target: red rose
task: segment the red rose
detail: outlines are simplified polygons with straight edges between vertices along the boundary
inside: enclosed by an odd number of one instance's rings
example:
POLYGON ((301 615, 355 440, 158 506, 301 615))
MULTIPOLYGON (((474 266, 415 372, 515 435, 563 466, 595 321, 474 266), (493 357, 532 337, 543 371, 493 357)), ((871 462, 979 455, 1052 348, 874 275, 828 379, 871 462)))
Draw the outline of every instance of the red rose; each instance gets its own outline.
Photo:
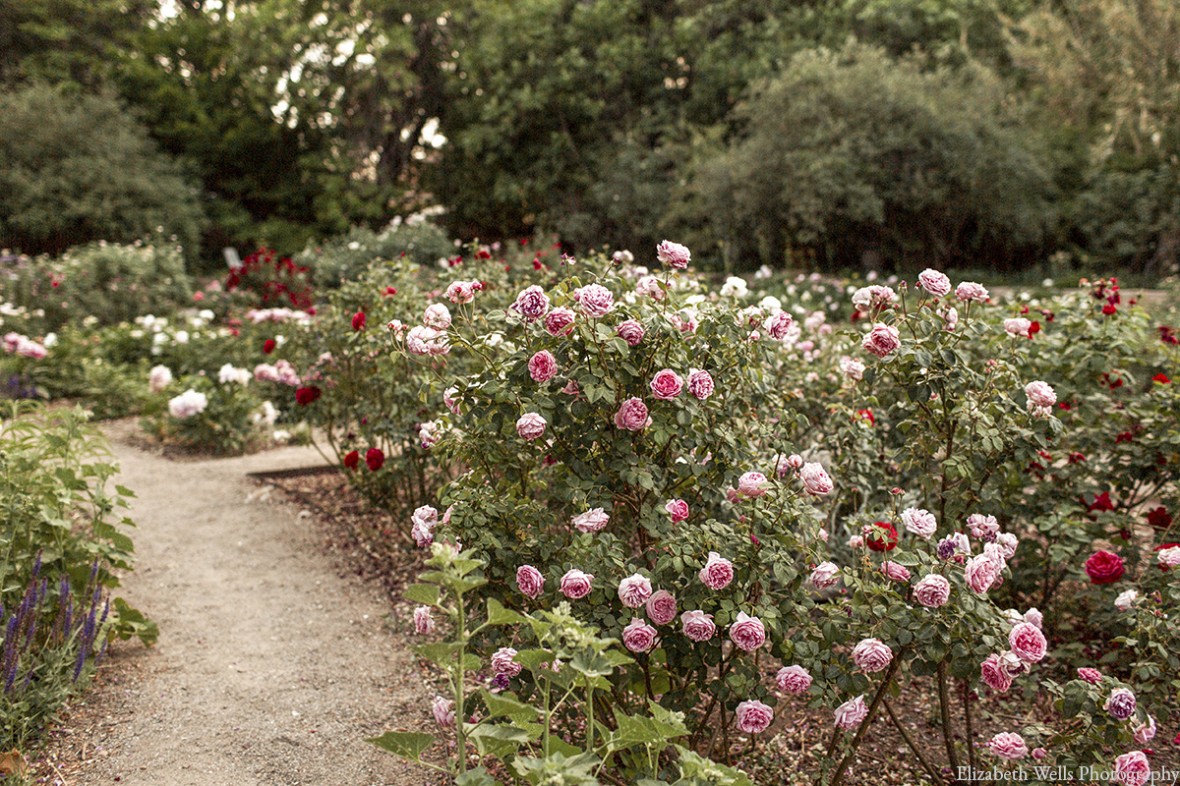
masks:
POLYGON ((1167 375, 1161 372, 1157 374, 1152 378, 1153 382, 1161 384, 1170 384, 1171 380, 1167 375))
POLYGON ((1088 512, 1105 511, 1114 511, 1114 505, 1111 499, 1109 492, 1104 492, 1095 496, 1094 501, 1088 505, 1088 512))
POLYGON ((1147 523, 1152 527, 1158 530, 1167 530, 1171 525, 1173 520, 1171 514, 1170 516, 1165 507, 1161 506, 1149 511, 1146 515, 1147 523))
POLYGON ((1036 334, 1040 332, 1042 328, 1039 321, 1035 320, 1031 322, 1030 327, 1028 331, 1028 335, 1030 339, 1036 334))
POLYGON ((886 552, 895 548, 898 542, 898 533, 893 524, 889 522, 877 521, 867 528, 864 536, 866 545, 873 551, 886 552))
POLYGON ((875 418, 871 409, 861 409, 857 411, 857 419, 868 423, 869 427, 875 425, 875 418))
POLYGON ((363 311, 357 311, 353 316, 351 321, 352 329, 359 332, 365 330, 366 316, 363 311))
POLYGON ((315 385, 311 386, 297 388, 295 396, 297 404, 305 406, 319 399, 323 392, 315 385))
POLYGON ((370 470, 375 472, 381 469, 384 463, 385 457, 383 452, 377 448, 371 448, 366 451, 365 460, 370 470))
POLYGON ((359 452, 356 450, 352 450, 344 456, 342 462, 345 467, 350 470, 355 470, 359 464, 359 452))
POLYGON ((1111 303, 1103 304, 1102 311, 1103 314, 1109 316, 1114 314, 1118 311, 1115 305, 1111 303))
POLYGON ((387 286, 384 290, 383 294, 386 296, 393 296, 397 294, 397 288, 392 286, 387 286))
POLYGON ((1124 561, 1119 555, 1103 550, 1099 550, 1092 554, 1087 560, 1084 567, 1086 572, 1093 584, 1107 584, 1115 582, 1125 574, 1124 561))
POLYGON ((263 350, 264 354, 269 354, 273 352, 277 345, 276 340, 272 338, 270 339, 266 339, 263 344, 263 350))

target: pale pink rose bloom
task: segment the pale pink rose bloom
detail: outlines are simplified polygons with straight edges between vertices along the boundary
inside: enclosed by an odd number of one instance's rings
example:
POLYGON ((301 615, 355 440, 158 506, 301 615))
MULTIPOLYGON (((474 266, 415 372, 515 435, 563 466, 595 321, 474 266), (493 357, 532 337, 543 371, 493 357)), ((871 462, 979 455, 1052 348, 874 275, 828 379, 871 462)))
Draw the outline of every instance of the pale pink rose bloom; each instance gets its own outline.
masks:
POLYGON ((476 290, 474 282, 457 280, 450 284, 445 291, 444 296, 454 304, 464 304, 472 301, 476 290))
POLYGON ((658 637, 656 629, 649 625, 641 619, 635 617, 624 629, 622 635, 623 643, 628 650, 638 653, 647 652, 654 648, 658 637))
POLYGON ((557 337, 567 335, 572 332, 576 316, 574 312, 566 308, 559 307, 553 309, 545 316, 544 323, 545 330, 551 335, 557 337))
POLYGON ((1027 338, 1031 338, 1030 332, 1032 323, 1027 318, 1021 317, 1010 318, 1005 319, 1003 325, 1005 332, 1014 337, 1027 338))
POLYGON ((850 549, 858 549, 863 548, 865 544, 865 540, 863 536, 859 534, 849 536, 848 545, 850 549))
POLYGON ((835 725, 839 728, 849 730, 858 727, 868 714, 868 709, 863 694, 840 705, 834 712, 835 725))
POLYGON ((790 454, 786 460, 786 464, 790 469, 797 470, 801 469, 804 465, 804 460, 799 454, 790 454))
POLYGON ((890 560, 886 560, 881 567, 882 572, 889 580, 902 583, 908 582, 911 576, 910 572, 905 566, 890 560))
POLYGON ((1077 674, 1079 678, 1091 684, 1098 684, 1104 679, 1102 674, 1099 670, 1092 668, 1082 667, 1077 669, 1077 674))
POLYGON ((862 348, 879 357, 885 357, 899 348, 900 344, 899 332, 897 328, 883 323, 876 323, 864 337, 862 341, 862 348))
POLYGON ((629 608, 638 608, 644 605, 653 592, 650 580, 640 574, 636 573, 629 577, 623 579, 618 586, 618 596, 623 605, 629 608))
POLYGON ((584 533, 592 533, 597 532, 603 529, 609 521, 609 515, 604 512, 603 508, 593 508, 572 518, 571 522, 575 528, 584 533))
POLYGON ((665 509, 669 514, 673 523, 679 523, 687 520, 690 514, 688 505, 683 499, 671 499, 665 505, 665 509))
POLYGON ((1026 663, 1036 663, 1043 659, 1046 653, 1047 645, 1046 638, 1039 628, 1027 622, 1022 622, 1014 627, 1009 633, 1009 644, 1014 654, 1026 663))
POLYGON ((522 565, 517 570, 516 577, 518 588, 523 594, 532 599, 537 599, 543 590, 544 578, 540 571, 530 565, 522 565))
POLYGON ((452 318, 448 308, 444 304, 436 303, 428 306, 425 310, 423 318, 423 324, 427 326, 440 330, 444 330, 450 327, 452 323, 452 318))
POLYGON ((1160 566, 1168 568, 1176 567, 1180 566, 1180 547, 1172 546, 1158 552, 1157 561, 1160 566))
POLYGON ((1129 786, 1144 786, 1150 782, 1152 778, 1151 764, 1143 751, 1133 751, 1117 757, 1114 764, 1114 782, 1129 786))
POLYGON ((619 324, 616 329, 616 334, 626 342, 629 346, 634 347, 641 344, 645 336, 645 329, 642 323, 632 319, 633 320, 627 320, 619 324))
POLYGON ((706 370, 693 369, 690 373, 688 383, 688 391, 690 395, 699 400, 707 400, 714 392, 714 381, 710 373, 706 370))
POLYGON ((776 683, 780 690, 796 695, 806 693, 814 680, 806 668, 798 665, 792 665, 781 668, 776 675, 776 683))
POLYGON ((455 726, 455 720, 454 701, 440 695, 435 697, 432 701, 432 713, 436 722, 440 727, 449 728, 455 726))
POLYGON ((735 722, 739 731, 749 734, 756 734, 764 731, 773 723, 774 715, 772 708, 762 702, 754 700, 749 700, 739 703, 735 711, 735 722))
POLYGON ((825 543, 829 542, 829 533, 826 528, 821 527, 818 532, 818 536, 821 541, 825 543))
POLYGON ((716 627, 712 620, 712 616, 699 609, 681 613, 682 631, 686 637, 695 642, 703 642, 712 638, 716 631, 716 627))
POLYGON ((510 647, 504 647, 497 650, 490 658, 490 664, 495 674, 502 674, 512 677, 518 676, 523 668, 521 664, 515 661, 517 650, 510 647))
POLYGON ((1144 745, 1151 741, 1157 735, 1157 727, 1156 722, 1153 716, 1148 715, 1146 723, 1140 723, 1136 722, 1133 728, 1133 737, 1137 744, 1144 745))
POLYGON ((528 367, 531 378, 536 382, 540 383, 545 382, 553 378, 557 372, 557 365, 556 360, 552 354, 547 350, 541 350, 534 354, 528 361, 528 367))
POLYGON ((433 632, 435 628, 435 621, 432 615, 432 611, 428 606, 420 605, 415 608, 413 614, 414 625, 416 633, 422 635, 429 634, 433 632))
POLYGON ((804 463, 799 472, 799 476, 807 492, 813 495, 821 496, 829 494, 833 489, 833 483, 830 477, 819 463, 804 463))
POLYGON ((893 655, 891 648, 883 642, 875 638, 867 638, 860 641, 854 648, 852 652, 852 657, 857 666, 865 673, 875 673, 886 669, 892 661, 893 655))
POLYGON ((856 290, 852 296, 851 301, 858 310, 866 312, 875 307, 884 307, 892 305, 896 300, 896 292, 890 287, 882 285, 870 285, 856 290))
POLYGON ((540 415, 536 413, 526 413, 518 419, 516 426, 516 431, 521 438, 527 441, 532 441, 538 439, 545 433, 547 424, 546 420, 540 415))
POLYGON ((729 636, 736 646, 747 652, 758 649, 765 643, 766 637, 765 627, 759 618, 749 616, 744 612, 739 612, 735 622, 730 626, 729 636))
POLYGON ((986 744, 996 756, 1008 760, 1019 760, 1024 758, 1028 755, 1029 751, 1023 737, 1017 733, 1007 732, 999 732, 986 744))
POLYGON ((1016 536, 1011 533, 998 533, 995 540, 996 545, 1000 547, 1005 561, 1013 557, 1016 551, 1019 542, 1016 536))
POLYGON ((1055 390, 1048 383, 1038 380, 1029 383, 1025 386, 1024 390, 1030 407, 1051 407, 1057 402, 1057 398, 1055 390))
POLYGON ((919 287, 935 297, 942 297, 948 294, 951 290, 951 283, 948 277, 940 271, 927 268, 919 274, 917 283, 919 287))
POLYGON ((818 589, 824 589, 833 586, 838 582, 840 572, 837 565, 828 561, 826 561, 816 566, 812 572, 810 578, 812 585, 818 589))
POLYGON ((927 540, 934 535, 937 529, 937 520, 933 514, 923 509, 911 507, 901 513, 902 520, 907 531, 927 540))
POLYGON ((393 319, 386 323, 386 329, 393 334, 397 340, 402 340, 404 336, 405 326, 399 319, 393 319))
POLYGON ((957 309, 953 307, 948 307, 942 314, 944 321, 944 331, 949 332, 954 332, 958 324, 959 318, 957 309))
POLYGON ((688 248, 683 245, 666 240, 657 245, 657 258, 660 262, 676 269, 682 270, 687 268, 691 258, 691 254, 688 248))
POLYGON ((968 559, 965 566, 965 576, 969 587, 978 594, 984 594, 991 588, 1001 573, 1002 565, 986 553, 968 559))
POLYGON ((168 367, 161 365, 157 365, 150 370, 149 377, 149 388, 151 392, 156 393, 160 392, 166 388, 173 380, 173 375, 168 367))
POLYGON ((574 298, 579 304, 583 313, 593 318, 605 316, 611 309, 614 297, 612 292, 604 286, 597 284, 589 284, 574 291, 574 298))
POLYGON ((699 578, 706 586, 713 590, 720 590, 727 586, 734 578, 734 571, 732 563, 715 552, 709 552, 707 563, 700 571, 699 578))
POLYGON ((531 322, 543 317, 549 311, 550 303, 548 296, 540 286, 532 285, 519 293, 515 301, 510 308, 519 313, 524 320, 531 322))
POLYGON ((855 381, 859 381, 863 379, 863 375, 866 368, 864 363, 858 360, 846 356, 841 358, 839 365, 841 371, 847 378, 855 381))
POLYGON ((1048 754, 1047 750, 1042 747, 1037 747, 1032 750, 1031 755, 1032 758, 1037 761, 1041 761, 1047 758, 1048 754))
POLYGON ((1030 608, 1023 616, 1023 621, 1032 625, 1039 629, 1043 629, 1043 615, 1037 608, 1030 608))
POLYGON ((999 524, 996 520, 996 516, 984 516, 983 513, 972 513, 966 519, 966 526, 971 532, 971 537, 977 539, 977 541, 985 541, 989 543, 996 540, 996 535, 999 531, 999 524))
POLYGON ((420 325, 410 329, 406 336, 406 350, 417 356, 438 355, 448 354, 449 350, 449 345, 446 334, 428 326, 420 325))
POLYGON ((206 394, 190 389, 188 389, 181 394, 169 400, 168 405, 170 416, 179 419, 186 419, 203 412, 209 403, 206 394))
POLYGON ((637 279, 635 290, 637 294, 649 297, 657 301, 663 300, 666 295, 657 278, 651 275, 647 275, 637 279))
POLYGON ((914 586, 914 598, 921 605, 928 608, 937 608, 945 605, 948 601, 951 587, 949 582, 943 575, 933 573, 925 576, 914 586))
POLYGON ((1000 655, 991 653, 981 664, 981 678, 989 687, 1001 693, 1006 693, 1010 688, 1013 680, 1000 655))
POLYGON ((615 427, 631 431, 639 431, 651 424, 647 406, 641 399, 632 397, 623 402, 614 417, 615 427))
POLYGON ((1133 692, 1125 688, 1114 688, 1104 705, 1104 709, 1114 718, 1121 721, 1127 720, 1134 714, 1137 704, 1136 698, 1133 692))
POLYGON ((569 379, 564 387, 560 391, 562 394, 574 396, 578 396, 580 392, 577 381, 573 379, 569 379))
POLYGON ((738 490, 742 495, 753 498, 763 496, 766 492, 767 478, 762 473, 752 471, 744 473, 739 479, 738 490))
POLYGON ((665 590, 659 590, 652 594, 645 605, 648 618, 657 625, 665 625, 676 619, 677 607, 675 597, 665 590))
POLYGON ((958 299, 962 301, 967 301, 984 302, 989 298, 989 294, 988 290, 978 283, 972 282, 962 282, 956 288, 955 292, 958 299))
POLYGON ((459 414, 459 409, 457 397, 458 391, 457 387, 451 386, 444 391, 443 403, 452 414, 459 414))
POLYGON ((672 400, 679 396, 683 389, 683 379, 671 369, 662 369, 655 374, 649 386, 654 397, 660 400, 672 400))
POLYGON ((587 596, 592 588, 593 574, 588 574, 576 569, 570 569, 560 580, 560 590, 565 597, 576 600, 587 596))
POLYGON ((788 334, 793 321, 792 315, 785 311, 778 311, 770 317, 767 323, 767 329, 770 336, 777 340, 783 340, 788 334))

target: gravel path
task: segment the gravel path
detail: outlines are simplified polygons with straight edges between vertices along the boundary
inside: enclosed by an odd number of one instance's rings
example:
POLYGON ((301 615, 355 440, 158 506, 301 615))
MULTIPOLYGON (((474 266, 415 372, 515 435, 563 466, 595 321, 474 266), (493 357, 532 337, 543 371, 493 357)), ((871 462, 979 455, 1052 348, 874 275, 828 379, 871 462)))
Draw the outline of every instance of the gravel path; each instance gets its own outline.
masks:
POLYGON ((393 728, 424 728, 429 716, 428 701, 404 635, 389 626, 389 608, 377 586, 338 575, 320 552, 308 513, 268 499, 269 489, 250 482, 245 474, 321 464, 320 456, 311 448, 287 448, 235 459, 174 462, 123 443, 124 427, 115 426, 111 437, 122 469, 119 482, 136 492, 132 514, 138 562, 120 593, 160 624, 160 643, 149 651, 137 643, 117 647, 96 688, 72 708, 49 751, 60 783, 164 786, 422 785, 427 775, 368 745, 363 739, 393 728))

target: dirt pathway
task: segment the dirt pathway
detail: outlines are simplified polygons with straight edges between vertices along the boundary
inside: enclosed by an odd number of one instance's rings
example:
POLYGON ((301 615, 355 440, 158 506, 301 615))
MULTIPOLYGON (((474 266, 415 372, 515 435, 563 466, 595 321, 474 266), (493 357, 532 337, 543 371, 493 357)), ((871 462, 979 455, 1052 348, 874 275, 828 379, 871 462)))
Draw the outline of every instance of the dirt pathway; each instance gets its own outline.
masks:
POLYGON ((411 768, 362 741, 387 729, 425 727, 429 712, 424 690, 403 637, 388 624, 389 608, 377 587, 339 576, 319 551, 310 521, 295 507, 266 500, 269 490, 248 480, 244 474, 323 463, 311 448, 289 448, 241 458, 179 463, 127 446, 114 433, 114 447, 122 469, 119 482, 137 493, 133 508, 138 569, 125 578, 122 594, 160 624, 160 643, 150 651, 137 644, 120 647, 114 655, 114 675, 76 705, 54 745, 66 785, 126 783, 131 786, 407 786, 427 782, 424 771, 411 768))

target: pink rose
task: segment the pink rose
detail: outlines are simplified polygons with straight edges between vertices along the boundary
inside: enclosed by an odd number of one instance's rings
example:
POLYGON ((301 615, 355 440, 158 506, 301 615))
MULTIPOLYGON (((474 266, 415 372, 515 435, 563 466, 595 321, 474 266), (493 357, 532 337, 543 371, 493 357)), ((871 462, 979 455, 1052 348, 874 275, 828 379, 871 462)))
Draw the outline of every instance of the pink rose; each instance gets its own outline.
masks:
POLYGON ((1111 693, 1104 705, 1104 709, 1116 720, 1124 721, 1130 718, 1135 712, 1137 705, 1136 698, 1132 691, 1125 688, 1116 688, 1111 693))
POLYGON ((971 301, 980 302, 984 302, 989 298, 989 294, 988 290, 978 283, 972 282, 962 282, 956 288, 956 297, 960 300, 967 302, 971 301))
POLYGON ((1023 616, 1023 621, 1035 626, 1037 628, 1043 630, 1043 615, 1037 608, 1030 608, 1023 616))
POLYGON ((911 507, 901 513, 902 520, 907 531, 927 540, 937 531, 937 520, 933 514, 923 509, 911 507))
POLYGON ((522 565, 517 570, 516 577, 518 588, 523 594, 532 599, 536 599, 542 593, 544 582, 544 577, 536 568, 530 565, 522 565))
POLYGON ((1091 684, 1098 684, 1102 681, 1103 676, 1099 670, 1085 667, 1077 668, 1077 674, 1079 678, 1091 684))
POLYGON ((504 647, 497 650, 490 658, 490 664, 495 674, 502 674, 512 677, 519 675, 523 668, 521 664, 514 661, 518 651, 510 647, 504 647))
POLYGON ((1024 390, 1030 407, 1051 407, 1057 402, 1057 398, 1055 390, 1048 383, 1038 380, 1027 384, 1024 390))
POLYGON ((1137 744, 1144 745, 1154 739, 1157 733, 1157 727, 1156 722, 1153 716, 1148 715, 1146 723, 1135 723, 1133 730, 1133 737, 1137 744))
POLYGON ((547 350, 541 350, 534 354, 528 361, 528 370, 533 381, 540 383, 545 382, 553 378, 557 372, 557 365, 556 360, 552 354, 547 350))
POLYGON ((766 635, 763 623, 756 617, 750 617, 743 612, 739 612, 735 621, 730 627, 729 636, 736 646, 743 650, 748 652, 758 649, 765 643, 766 635))
POLYGON ((672 400, 681 394, 683 387, 683 382, 680 376, 670 369, 663 369, 655 374, 650 384, 650 388, 654 397, 660 400, 672 400))
POLYGON ((744 473, 739 479, 738 490, 743 496, 754 498, 762 496, 766 493, 767 478, 761 473, 752 471, 744 473))
POLYGON ((538 439, 545 433, 547 422, 542 416, 536 413, 526 413, 519 418, 516 424, 516 431, 521 438, 527 441, 532 441, 538 439))
POLYGON ((411 328, 406 337, 406 349, 412 354, 419 356, 436 356, 449 354, 449 344, 446 333, 424 325, 411 328))
POLYGON ((476 289, 475 284, 479 282, 459 281, 454 281, 449 285, 445 291, 444 296, 454 304, 463 304, 473 301, 476 289))
POLYGON ((849 730, 856 728, 864 720, 868 713, 863 694, 840 705, 834 712, 835 725, 839 728, 849 730))
POLYGON ((579 304, 584 314, 592 318, 602 317, 610 311, 613 304, 613 293, 604 286, 597 284, 589 284, 574 291, 574 298, 579 304))
POLYGON ((1000 574, 1002 567, 998 562, 986 553, 968 559, 965 566, 965 574, 968 585, 978 594, 984 594, 991 588, 1000 574))
POLYGON ((882 572, 889 580, 902 583, 908 582, 911 576, 910 570, 896 562, 886 560, 881 567, 882 572))
POLYGON ((622 639, 625 646, 628 650, 638 653, 648 652, 655 647, 658 636, 657 630, 638 618, 634 618, 623 630, 622 639))
POLYGON ((1009 642, 1012 652, 1023 661, 1027 663, 1036 663, 1043 659, 1046 653, 1047 643, 1045 636, 1037 627, 1027 622, 1021 622, 1010 631, 1009 642))
POLYGON ((652 593, 651 581, 637 573, 622 580, 618 587, 618 596, 623 605, 629 608, 638 608, 644 605, 652 593))
POLYGON ((1146 755, 1141 751, 1134 751, 1118 756, 1114 764, 1114 781, 1129 786, 1144 786, 1149 783, 1152 777, 1151 767, 1146 755))
POLYGON ((683 245, 666 240, 657 245, 657 258, 660 262, 676 269, 682 270, 687 268, 691 258, 690 250, 683 245))
POLYGON ((642 430, 651 424, 647 406, 641 399, 632 397, 623 402, 614 417, 614 424, 618 428, 635 432, 642 430))
POLYGON ((1162 568, 1180 567, 1180 547, 1172 546, 1158 552, 1157 557, 1158 565, 1162 568))
POLYGON ((617 335, 625 341, 629 346, 634 347, 641 344, 645 336, 645 329, 642 323, 635 320, 626 320, 618 325, 616 329, 617 335))
POLYGON ((825 589, 835 585, 838 581, 840 572, 838 566, 831 562, 826 561, 816 566, 812 572, 810 578, 812 585, 818 589, 825 589))
POLYGON ((450 327, 452 323, 451 315, 448 308, 444 304, 436 303, 428 306, 425 310, 423 318, 423 325, 440 330, 444 330, 450 327))
POLYGON ((716 627, 712 620, 712 615, 704 613, 701 609, 683 612, 680 617, 682 624, 682 632, 686 637, 695 642, 703 642, 712 638, 716 631, 716 627))
POLYGON ((917 283, 919 287, 935 297, 942 297, 948 294, 951 290, 951 283, 948 277, 944 274, 938 271, 928 268, 919 274, 917 283))
POLYGON ((639 278, 636 284, 635 290, 637 294, 649 297, 657 301, 662 301, 665 297, 665 293, 658 280, 655 276, 648 275, 639 278))
POLYGON ((777 340, 782 340, 788 335, 790 328, 793 323, 793 318, 787 311, 778 311, 770 317, 767 323, 767 329, 770 336, 777 340))
POLYGON ((438 518, 437 510, 431 506, 421 506, 415 510, 412 516, 412 528, 411 533, 420 549, 430 545, 433 541, 433 531, 437 524, 438 518))
POLYGON ((799 472, 799 476, 807 492, 813 495, 820 496, 829 494, 833 489, 833 482, 820 464, 816 463, 804 463, 799 472))
POLYGON ((436 696, 432 701, 432 713, 436 722, 440 727, 449 728, 455 726, 455 717, 454 704, 453 700, 440 696, 436 696))
POLYGON ((675 597, 665 590, 658 590, 646 602, 646 612, 650 620, 657 625, 665 625, 676 619, 677 607, 675 597))
POLYGON ((427 606, 422 605, 415 608, 413 614, 414 625, 416 633, 422 635, 429 634, 433 632, 435 628, 435 622, 433 618, 431 609, 427 606))
POLYGON ((875 323, 869 333, 865 335, 862 341, 862 347, 871 353, 882 358, 897 350, 900 346, 899 332, 897 328, 881 323, 875 323))
POLYGON ((673 499, 667 501, 665 505, 665 509, 670 516, 673 523, 679 523, 687 520, 690 514, 688 505, 683 499, 673 499))
POLYGON ((921 605, 928 608, 937 608, 946 604, 949 598, 950 590, 950 583, 945 577, 939 574, 931 573, 922 578, 914 587, 914 598, 921 605))
POLYGON ((544 316, 549 309, 550 303, 548 296, 540 286, 532 285, 519 293, 515 301, 510 308, 519 313, 525 321, 532 322, 544 316))
POLYGON ((708 559, 705 566, 700 571, 699 578, 706 586, 713 590, 720 590, 727 586, 734 578, 734 571, 732 563, 727 559, 723 558, 716 552, 709 552, 708 559))
POLYGON ((764 731, 772 724, 774 717, 773 710, 767 705, 759 701, 753 700, 748 700, 739 703, 735 711, 735 720, 737 728, 743 733, 756 734, 764 731))
POLYGON ((697 370, 695 369, 690 372, 688 383, 688 391, 690 395, 699 400, 706 400, 714 393, 714 381, 709 372, 705 370, 697 370))
POLYGON ((979 513, 970 515, 967 519, 967 524, 972 537, 986 542, 990 542, 994 541, 999 531, 999 526, 997 521, 994 516, 985 516, 979 513))
POLYGON ((1032 322, 1026 318, 1022 317, 1004 319, 1003 325, 1006 332, 1013 337, 1028 338, 1032 337, 1030 331, 1032 326, 1032 322))
POLYGON ((551 335, 557 337, 567 335, 572 332, 576 317, 573 311, 562 307, 558 307, 549 312, 546 316, 544 322, 544 328, 551 335))
POLYGON ((807 669, 798 665, 792 665, 781 668, 776 675, 776 683, 780 690, 797 695, 807 692, 811 685, 813 680, 807 669))
POLYGON ((1037 761, 1041 761, 1047 758, 1048 754, 1047 750, 1042 747, 1037 747, 1032 750, 1031 755, 1032 758, 1037 761))
POLYGON ((883 670, 888 667, 893 658, 892 650, 880 640, 875 638, 866 638, 859 642, 852 651, 852 657, 857 666, 865 673, 875 673, 883 670))
POLYGON ((998 654, 990 654, 981 665, 981 678, 989 687, 1001 693, 1006 693, 1010 688, 1013 680, 1011 675, 998 654))
POLYGON ((592 533, 597 532, 603 529, 609 521, 609 515, 604 512, 602 508, 593 508, 571 519, 573 526, 581 532, 586 533, 592 533))
POLYGON ((896 292, 890 287, 882 285, 870 285, 856 290, 850 300, 859 311, 867 312, 874 308, 881 308, 891 306, 897 299, 896 292))
POLYGON ((1028 755, 1029 751, 1025 742, 1020 734, 1009 732, 1002 732, 994 735, 987 745, 996 756, 1008 760, 1019 760, 1024 758, 1028 755))
POLYGON ((560 580, 560 590, 565 597, 576 600, 587 596, 592 588, 591 583, 594 578, 593 574, 588 574, 576 569, 570 569, 560 580))

